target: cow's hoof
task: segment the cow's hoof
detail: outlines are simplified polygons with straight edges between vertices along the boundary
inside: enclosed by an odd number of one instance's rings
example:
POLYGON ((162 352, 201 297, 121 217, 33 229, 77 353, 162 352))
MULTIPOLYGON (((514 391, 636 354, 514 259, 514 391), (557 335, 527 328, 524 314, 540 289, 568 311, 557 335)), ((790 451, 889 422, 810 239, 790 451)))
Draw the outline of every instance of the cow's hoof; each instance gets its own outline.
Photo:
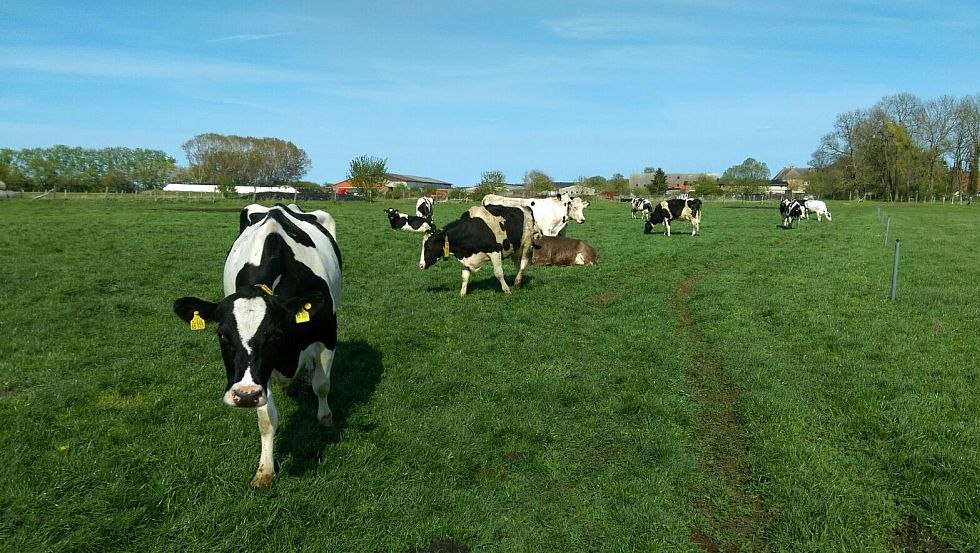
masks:
POLYGON ((329 428, 333 427, 333 420, 332 413, 329 413, 319 418, 319 423, 323 426, 329 428))
POLYGON ((275 478, 275 475, 270 473, 256 473, 251 481, 251 485, 256 488, 261 489, 266 489, 270 487, 275 478))

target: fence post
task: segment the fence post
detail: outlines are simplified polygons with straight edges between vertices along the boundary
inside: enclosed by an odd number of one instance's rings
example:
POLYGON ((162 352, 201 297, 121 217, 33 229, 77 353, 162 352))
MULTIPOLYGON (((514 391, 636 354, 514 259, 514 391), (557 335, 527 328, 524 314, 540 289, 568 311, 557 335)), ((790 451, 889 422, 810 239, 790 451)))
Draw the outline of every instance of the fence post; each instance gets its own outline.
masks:
POLYGON ((891 300, 892 302, 896 301, 897 293, 897 281, 899 265, 900 251, 900 240, 896 238, 895 245, 893 267, 892 277, 891 300))
POLYGON ((887 219, 886 224, 884 235, 884 240, 883 245, 887 245, 891 219, 890 215, 887 219))

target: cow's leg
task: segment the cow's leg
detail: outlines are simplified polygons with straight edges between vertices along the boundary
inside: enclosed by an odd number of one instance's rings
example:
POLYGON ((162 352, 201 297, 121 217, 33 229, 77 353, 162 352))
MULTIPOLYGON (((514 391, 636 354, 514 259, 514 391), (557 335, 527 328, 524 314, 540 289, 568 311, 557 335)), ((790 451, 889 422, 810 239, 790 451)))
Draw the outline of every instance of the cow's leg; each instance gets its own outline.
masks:
POLYGON ((522 252, 519 258, 517 257, 514 258, 515 264, 518 265, 518 271, 514 283, 514 288, 517 289, 521 288, 522 284, 523 273, 531 258, 531 249, 529 248, 522 252))
POLYGON ((462 283, 460 291, 460 297, 465 296, 467 292, 468 281, 471 273, 470 269, 464 266, 462 270, 462 283))
POLYGON ((328 427, 333 425, 331 409, 328 404, 328 396, 330 389, 331 368, 335 352, 329 349, 320 341, 311 346, 312 350, 311 385, 318 398, 318 407, 317 418, 321 425, 328 427))
POLYGON ((664 218, 665 234, 666 236, 670 236, 670 225, 669 220, 665 219, 664 218))
POLYGON ((270 389, 266 388, 267 402, 263 407, 257 408, 258 422, 261 438, 261 449, 259 465, 251 483, 253 487, 266 488, 271 484, 275 476, 275 470, 273 452, 273 446, 275 433, 278 426, 278 415, 270 389))
POLYGON ((700 213, 691 218, 692 226, 692 236, 699 234, 700 217, 700 213))
POLYGON ((499 252, 489 253, 489 257, 493 268, 493 273, 500 283, 503 293, 510 293, 510 289, 507 284, 504 277, 502 261, 502 254, 499 252))

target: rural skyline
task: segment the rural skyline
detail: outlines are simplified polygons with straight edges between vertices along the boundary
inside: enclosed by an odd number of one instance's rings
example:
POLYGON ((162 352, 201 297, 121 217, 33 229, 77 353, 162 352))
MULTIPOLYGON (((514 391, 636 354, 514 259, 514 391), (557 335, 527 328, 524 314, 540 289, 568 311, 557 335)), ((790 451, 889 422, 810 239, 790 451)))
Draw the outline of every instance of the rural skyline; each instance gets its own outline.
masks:
POLYGON ((344 179, 351 159, 364 154, 386 158, 391 172, 433 177, 462 187, 475 184, 484 170, 501 170, 510 182, 519 182, 524 172, 537 168, 558 181, 661 167, 667 172, 721 172, 751 156, 767 164, 773 174, 786 165, 805 166, 839 113, 869 107, 885 95, 907 92, 926 100, 947 94, 959 97, 980 92, 977 28, 980 6, 971 2, 751 2, 734 5, 713 1, 681 2, 395 3, 215 2, 203 7, 187 2, 161 4, 40 2, 7 1, 0 24, 0 67, 5 77, 0 96, 0 147, 27 148, 61 144, 94 148, 120 146, 161 149, 186 165, 181 143, 208 132, 288 139, 307 152, 313 163, 305 179, 333 183, 344 179))

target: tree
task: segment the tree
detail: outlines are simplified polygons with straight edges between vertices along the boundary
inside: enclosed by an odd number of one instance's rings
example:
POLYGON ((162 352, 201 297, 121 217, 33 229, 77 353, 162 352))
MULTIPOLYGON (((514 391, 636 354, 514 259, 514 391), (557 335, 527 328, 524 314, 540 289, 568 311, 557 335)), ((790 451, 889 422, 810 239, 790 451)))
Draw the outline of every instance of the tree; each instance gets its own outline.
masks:
POLYGON ((578 182, 579 185, 592 188, 598 192, 606 191, 608 186, 608 181, 604 176, 595 175, 597 176, 585 177, 579 177, 578 182))
POLYGON ((502 172, 494 170, 486 171, 481 174, 481 182, 473 189, 473 196, 476 198, 481 198, 489 194, 500 194, 506 190, 506 184, 505 176, 502 172))
POLYGON ((620 173, 614 173, 611 178, 607 182, 604 192, 614 195, 624 195, 629 193, 629 180, 620 173))
POLYGON ((222 177, 229 176, 236 185, 253 186, 278 186, 300 180, 309 168, 310 160, 305 152, 290 142, 275 138, 259 138, 208 133, 195 136, 181 145, 189 162, 191 175, 196 182, 211 183, 220 181, 222 177))
POLYGON ((706 174, 703 173, 698 175, 693 184, 693 188, 696 195, 701 196, 716 196, 722 194, 721 188, 715 179, 710 177, 706 174))
POLYGON ((387 159, 365 155, 363 155, 351 160, 347 177, 354 186, 355 189, 370 201, 374 201, 375 197, 387 179, 387 159))
POLYGON ((749 157, 740 164, 727 168, 722 177, 722 181, 738 192, 745 196, 759 193, 767 184, 770 178, 770 171, 766 164, 749 157))
POLYGON ((525 173, 522 182, 526 191, 536 196, 541 195, 545 193, 554 192, 555 188, 554 183, 550 176, 539 170, 532 170, 525 173))
POLYGON ((650 171, 654 175, 652 180, 647 183, 645 187, 650 194, 655 195, 661 195, 665 193, 667 189, 667 178, 665 173, 662 168, 658 168, 654 171, 650 171))

